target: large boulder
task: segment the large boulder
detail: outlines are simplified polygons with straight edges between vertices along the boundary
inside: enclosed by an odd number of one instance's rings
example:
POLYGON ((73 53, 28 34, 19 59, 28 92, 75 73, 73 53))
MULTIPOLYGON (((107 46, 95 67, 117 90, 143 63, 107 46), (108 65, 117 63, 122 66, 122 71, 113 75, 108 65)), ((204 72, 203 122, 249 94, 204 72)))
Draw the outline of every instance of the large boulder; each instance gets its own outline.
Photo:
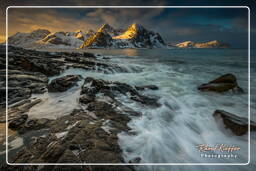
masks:
POLYGON ((238 93, 244 92, 242 88, 239 87, 237 81, 236 77, 232 74, 225 74, 205 84, 200 85, 198 88, 198 90, 203 91, 211 91, 220 93, 229 91, 230 90, 234 91, 235 92, 240 92, 238 93))
POLYGON ((68 75, 58 78, 55 79, 50 82, 47 87, 49 92, 63 92, 76 85, 78 84, 76 83, 80 80, 81 76, 79 75, 68 75))
MULTIPOLYGON (((223 124, 224 124, 225 128, 230 129, 235 135, 240 136, 246 134, 248 131, 248 119, 243 117, 238 116, 234 114, 227 112, 223 110, 216 110, 213 114, 214 117, 217 121, 222 120, 223 124)), ((250 121, 250 125, 251 131, 256 131, 256 124, 254 121, 250 121)))

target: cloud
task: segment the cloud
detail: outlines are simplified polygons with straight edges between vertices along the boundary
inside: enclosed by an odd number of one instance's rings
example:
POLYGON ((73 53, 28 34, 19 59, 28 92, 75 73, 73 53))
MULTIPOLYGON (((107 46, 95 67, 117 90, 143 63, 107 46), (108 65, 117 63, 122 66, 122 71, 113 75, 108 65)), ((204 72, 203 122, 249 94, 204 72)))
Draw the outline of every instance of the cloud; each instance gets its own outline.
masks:
POLYGON ((16 33, 17 31, 22 32, 29 32, 35 29, 39 28, 43 28, 48 29, 51 31, 73 31, 77 29, 86 30, 89 28, 94 28, 97 26, 83 21, 82 20, 84 19, 77 19, 67 15, 68 14, 63 14, 53 9, 10 9, 9 14, 9 19, 8 23, 9 27, 9 31, 10 35, 16 33))
MULTIPOLYGON (((230 43, 243 42, 237 39, 237 38, 246 33, 247 16, 245 12, 239 15, 234 11, 224 11, 227 9, 219 9, 219 13, 221 13, 225 16, 218 15, 216 9, 212 10, 190 9, 173 9, 153 8, 155 9, 141 8, 137 9, 131 8, 120 9, 106 8, 86 9, 79 8, 75 9, 10 9, 9 14, 9 35, 15 34, 17 31, 22 32, 29 32, 38 28, 44 28, 54 32, 55 31, 74 31, 78 29, 85 31, 91 29, 97 29, 102 23, 108 23, 117 28, 125 28, 130 24, 134 22, 142 24, 147 28, 159 32, 167 42, 177 42, 185 40, 202 41, 216 39, 227 41, 230 43), (234 13, 233 17, 230 12, 234 13), (233 36, 236 34, 240 34, 237 36, 233 36)), ((4 34, 4 27, 0 33, 2 37, 4 34)), ((5 20, 0 18, 0 22, 5 20)))

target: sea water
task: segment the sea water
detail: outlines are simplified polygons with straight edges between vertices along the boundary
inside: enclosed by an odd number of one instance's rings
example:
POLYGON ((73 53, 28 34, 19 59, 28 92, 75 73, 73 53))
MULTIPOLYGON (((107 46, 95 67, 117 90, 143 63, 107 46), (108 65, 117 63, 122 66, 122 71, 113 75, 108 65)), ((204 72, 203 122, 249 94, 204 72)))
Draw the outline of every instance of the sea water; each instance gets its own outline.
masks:
MULTIPOLYGON (((248 160, 248 135, 240 136, 235 136, 229 131, 220 128, 212 115, 216 109, 224 110, 242 117, 248 117, 248 53, 246 49, 129 49, 117 50, 111 49, 99 50, 95 49, 87 51, 109 57, 105 62, 115 63, 124 67, 132 72, 126 73, 119 73, 107 74, 71 68, 65 71, 57 77, 70 74, 80 74, 84 78, 89 77, 100 78, 106 80, 124 82, 133 86, 152 85, 158 86, 160 90, 147 90, 142 93, 148 96, 158 97, 161 107, 155 108, 136 103, 122 96, 118 98, 127 106, 142 113, 142 117, 133 117, 128 124, 133 134, 123 132, 118 135, 120 147, 123 151, 123 155, 127 163, 137 157, 141 158, 141 163, 246 163, 248 160), (231 73, 236 76, 239 86, 243 88, 246 94, 234 94, 230 92, 222 94, 198 91, 196 87, 227 73, 231 73), (238 154, 238 158, 210 158, 202 157, 196 146, 200 144, 205 144, 211 146, 218 144, 224 144, 237 146, 241 148, 236 154, 238 154)), ((45 117, 56 118, 71 111, 75 108, 79 108, 78 100, 82 81, 77 86, 63 93, 47 93, 43 95, 34 95, 35 97, 43 99, 43 103, 36 105, 30 110, 29 115, 32 118, 45 117)), ((147 166, 139 166, 137 170, 170 170, 167 167, 147 166)), ((255 112, 256 99, 252 96, 251 101, 251 120, 256 121, 255 112)), ((252 132, 251 145, 256 145, 256 136, 252 132)), ((185 165, 182 169, 189 170, 192 168, 185 165)), ((251 68, 252 75, 255 74, 255 69, 251 68)), ((254 87, 251 87, 251 92, 256 92, 254 87)), ((176 170, 182 167, 171 167, 176 170)), ((211 167, 214 171, 217 166, 211 167)), ((256 82, 252 79, 251 84, 256 82)), ((242 168, 237 166, 237 170, 242 168)))

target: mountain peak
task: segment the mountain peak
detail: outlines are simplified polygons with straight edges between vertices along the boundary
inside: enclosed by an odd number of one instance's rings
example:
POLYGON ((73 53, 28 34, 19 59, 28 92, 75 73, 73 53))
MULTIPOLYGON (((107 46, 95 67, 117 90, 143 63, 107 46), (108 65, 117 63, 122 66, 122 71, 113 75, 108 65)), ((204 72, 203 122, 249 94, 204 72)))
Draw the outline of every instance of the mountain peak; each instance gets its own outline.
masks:
POLYGON ((33 30, 30 34, 50 34, 51 32, 49 30, 45 29, 35 29, 37 30, 33 30))
POLYGON ((138 30, 144 28, 141 24, 135 23, 134 23, 130 25, 130 27, 135 29, 138 30))
POLYGON ((98 31, 103 32, 104 31, 113 30, 113 27, 111 26, 107 23, 103 24, 102 24, 98 31))
POLYGON ((140 24, 134 23, 130 25, 127 30, 135 32, 140 32, 146 29, 140 24))
POLYGON ((108 34, 112 36, 116 36, 120 33, 119 30, 114 29, 112 26, 106 23, 104 24, 99 28, 97 32, 102 32, 106 34, 108 34))
POLYGON ((82 33, 82 30, 79 29, 74 32, 76 33, 82 33))
POLYGON ((49 30, 45 29, 35 29, 37 30, 33 30, 30 34, 29 36, 34 39, 39 39, 37 40, 44 38, 51 33, 49 30))

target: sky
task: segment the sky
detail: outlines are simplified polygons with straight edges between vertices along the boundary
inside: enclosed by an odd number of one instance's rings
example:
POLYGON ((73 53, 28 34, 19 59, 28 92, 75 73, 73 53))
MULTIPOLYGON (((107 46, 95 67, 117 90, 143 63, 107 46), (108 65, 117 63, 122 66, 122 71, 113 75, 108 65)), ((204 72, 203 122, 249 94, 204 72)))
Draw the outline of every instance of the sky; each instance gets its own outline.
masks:
MULTIPOLYGON (((248 8, 193 8, 152 8, 148 9, 142 8, 137 9, 131 8, 126 8, 122 9, 118 8, 114 9, 98 8, 91 9, 81 8, 70 9, 66 8, 61 9, 55 8, 48 9, 32 8, 9 8, 8 13, 8 31, 11 36, 17 32, 30 32, 35 29, 42 28, 50 30, 51 32, 60 31, 71 31, 80 30, 85 31, 91 29, 95 30, 105 23, 111 24, 114 28, 127 28, 130 24, 135 23, 141 24, 146 28, 159 33, 167 43, 176 43, 186 41, 188 40, 198 42, 203 42, 213 40, 219 40, 231 44, 232 47, 237 48, 247 48, 248 36, 248 8)), ((39 1, 37 0, 32 1, 28 0, 20 0, 3 4, 1 8, 11 5, 35 5, 35 1, 39 5, 63 5, 60 0, 58 4, 48 0, 39 1)), ((154 0, 148 1, 138 0, 136 4, 139 5, 186 5, 185 3, 181 4, 175 3, 169 4, 165 1, 158 1, 154 0)), ((90 1, 72 0, 74 1, 66 0, 65 5, 95 5, 90 1)), ((5 28, 0 28, 0 41, 5 39, 5 28)), ((120 5, 120 1, 113 0, 111 3, 102 3, 102 5, 120 5)), ((208 3, 199 3, 202 5, 207 5, 214 1, 209 0, 208 3)), ((0 23, 5 21, 4 17, 0 17, 0 23)), ((132 5, 134 4, 124 3, 121 5, 132 5)), ((103 2, 102 0, 98 0, 97 2, 103 2)), ((251 32, 255 32, 254 27, 251 32)), ((232 1, 236 2, 237 0, 232 1)))

